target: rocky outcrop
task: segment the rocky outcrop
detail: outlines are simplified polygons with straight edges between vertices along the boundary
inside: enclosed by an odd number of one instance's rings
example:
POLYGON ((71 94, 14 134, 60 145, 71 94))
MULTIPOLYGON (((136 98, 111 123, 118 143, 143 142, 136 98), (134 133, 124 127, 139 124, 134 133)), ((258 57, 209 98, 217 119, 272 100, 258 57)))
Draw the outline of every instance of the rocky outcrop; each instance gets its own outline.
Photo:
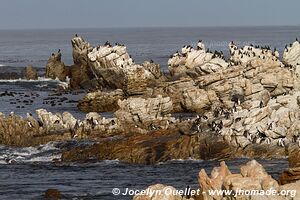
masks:
POLYGON ((38 79, 38 75, 36 69, 35 69, 30 65, 29 65, 24 69, 23 74, 24 78, 27 80, 36 80, 38 79))
POLYGON ((230 65, 224 60, 224 56, 222 52, 217 52, 213 53, 206 50, 205 45, 200 41, 199 41, 196 48, 194 48, 189 45, 183 47, 180 53, 178 52, 172 55, 168 61, 169 70, 172 75, 188 75, 192 77, 196 77, 202 75, 213 73, 225 69, 230 65))
POLYGON ((123 89, 126 94, 129 95, 143 94, 148 84, 152 82, 161 77, 160 69, 159 65, 155 64, 151 62, 146 62, 141 65, 135 64, 133 60, 127 51, 125 46, 120 44, 113 46, 107 43, 103 46, 99 46, 93 49, 88 55, 89 62, 92 70, 95 75, 99 81, 103 83, 106 87, 123 89))
POLYGON ((248 62, 246 66, 233 66, 225 70, 212 74, 197 78, 196 82, 201 89, 214 91, 216 95, 215 99, 219 99, 220 104, 212 107, 212 111, 206 114, 209 118, 215 118, 214 126, 213 130, 224 136, 225 140, 243 148, 252 143, 262 143, 273 144, 281 146, 285 146, 291 142, 296 142, 298 135, 297 128, 299 111, 298 100, 299 93, 297 92, 298 84, 298 80, 294 73, 285 68, 282 68, 280 64, 275 61, 261 61, 261 59, 253 59, 248 62))
POLYGON ((275 49, 273 52, 268 46, 264 47, 254 46, 253 45, 247 46, 247 45, 242 48, 239 49, 234 43, 235 42, 231 42, 229 45, 230 55, 230 59, 231 65, 245 65, 253 60, 259 60, 262 62, 271 62, 271 61, 276 63, 276 65, 280 65, 283 66, 283 65, 279 60, 279 52, 275 49))
POLYGON ((120 134, 120 129, 115 118, 106 119, 98 114, 92 112, 87 114, 85 119, 83 121, 76 119, 68 112, 52 114, 44 109, 36 109, 37 119, 33 118, 32 115, 28 113, 26 118, 23 118, 12 113, 8 116, 1 114, 0 117, 0 138, 1 144, 13 146, 34 146, 46 143, 52 141, 56 141, 67 140, 75 138, 82 139, 86 138, 93 139, 98 139, 103 137, 107 137, 120 134))
POLYGON ((94 88, 98 87, 99 83, 95 80, 95 77, 89 65, 88 54, 92 49, 92 46, 81 37, 80 37, 76 35, 71 41, 72 45, 72 52, 74 65, 73 65, 69 67, 70 75, 71 81, 70 79, 70 84, 71 88, 83 88, 85 89, 94 88))
POLYGON ((290 44, 290 46, 286 46, 283 55, 283 63, 288 67, 291 69, 295 70, 298 76, 300 75, 300 45, 299 41, 295 41, 294 43, 290 44))
POLYGON ((110 112, 115 111, 119 109, 118 102, 118 100, 123 100, 125 97, 125 95, 121 89, 118 89, 113 91, 107 92, 98 91, 89 93, 81 100, 79 102, 77 106, 81 111, 88 112, 110 112))
POLYGON ((65 81, 67 76, 68 76, 68 71, 64 64, 61 60, 61 53, 53 53, 48 60, 46 67, 46 71, 45 76, 47 78, 56 79, 56 78, 60 80, 61 81, 65 81))
POLYGON ((232 174, 225 163, 226 162, 221 162, 220 167, 215 167, 211 173, 211 178, 207 174, 203 168, 199 173, 198 180, 202 193, 198 199, 214 200, 239 199, 243 200, 258 199, 276 199, 281 200, 294 199, 298 199, 300 196, 294 192, 289 195, 278 195, 282 190, 286 190, 288 188, 297 191, 299 190, 300 182, 294 184, 290 184, 281 186, 269 175, 268 175, 263 166, 258 163, 254 160, 252 160, 245 165, 241 167, 240 174, 232 174), (247 190, 265 191, 272 190, 276 191, 275 195, 267 195, 267 193, 264 195, 246 195, 238 191, 245 191, 247 190), (224 194, 220 195, 209 195, 209 191, 218 190, 225 190, 232 191, 234 195, 228 195, 224 194))
POLYGON ((120 124, 124 129, 124 130, 128 130, 132 127, 139 127, 145 129, 158 129, 154 127, 167 126, 169 120, 171 116, 170 114, 173 108, 172 102, 169 97, 164 98, 161 96, 157 96, 159 97, 146 99, 140 98, 130 98, 126 100, 121 101, 120 99, 118 102, 119 110, 115 112, 115 116, 116 116, 120 124))

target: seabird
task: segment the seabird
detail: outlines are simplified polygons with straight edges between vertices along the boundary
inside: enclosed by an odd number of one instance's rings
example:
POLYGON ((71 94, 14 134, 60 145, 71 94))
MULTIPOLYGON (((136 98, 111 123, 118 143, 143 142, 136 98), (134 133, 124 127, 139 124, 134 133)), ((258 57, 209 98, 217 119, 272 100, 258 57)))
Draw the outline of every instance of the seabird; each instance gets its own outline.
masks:
POLYGON ((30 128, 34 127, 33 126, 31 122, 29 120, 27 123, 30 128))
POLYGON ((278 145, 284 147, 285 146, 284 142, 282 138, 279 138, 278 143, 278 145))
POLYGON ((263 101, 260 101, 260 108, 263 108, 264 104, 263 105, 263 101))
POLYGON ((153 124, 151 122, 150 127, 151 132, 153 130, 157 130, 157 127, 153 124))
POLYGON ((78 37, 78 34, 75 34, 75 37, 78 37))
POLYGON ((58 53, 62 52, 61 51, 61 49, 58 49, 58 53))

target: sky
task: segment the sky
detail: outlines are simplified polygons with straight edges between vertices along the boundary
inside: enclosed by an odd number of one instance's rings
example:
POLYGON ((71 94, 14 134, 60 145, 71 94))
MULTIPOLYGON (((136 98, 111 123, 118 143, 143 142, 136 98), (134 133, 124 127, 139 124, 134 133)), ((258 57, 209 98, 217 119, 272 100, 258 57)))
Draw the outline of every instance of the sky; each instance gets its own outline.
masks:
POLYGON ((65 28, 93 28, 116 27, 173 27, 230 26, 249 26, 300 25, 300 0, 0 0, 0 29, 42 29, 65 28))

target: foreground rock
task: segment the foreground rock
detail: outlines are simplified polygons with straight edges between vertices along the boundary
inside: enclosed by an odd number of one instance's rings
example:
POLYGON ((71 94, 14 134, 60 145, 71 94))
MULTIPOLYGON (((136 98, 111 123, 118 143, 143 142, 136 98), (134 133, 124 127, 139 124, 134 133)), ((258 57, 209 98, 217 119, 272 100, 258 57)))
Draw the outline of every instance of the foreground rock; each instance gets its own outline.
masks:
POLYGON ((232 174, 225 163, 226 162, 221 162, 220 167, 215 167, 211 173, 211 177, 209 177, 203 169, 199 172, 198 180, 200 187, 201 191, 205 192, 199 197, 205 199, 210 200, 239 199, 245 200, 256 199, 276 199, 281 200, 286 199, 298 199, 300 196, 297 192, 300 188, 300 182, 294 184, 290 184, 281 186, 269 175, 268 175, 263 166, 258 163, 254 160, 252 160, 245 165, 241 167, 241 170, 240 174, 232 174), (272 190, 277 191, 275 195, 267 195, 267 193, 264 195, 246 195, 238 191, 243 191, 250 190, 265 191, 272 190), (224 189, 232 191, 238 196, 227 195, 209 195, 209 190, 221 190, 224 189), (279 193, 283 190, 285 190, 288 188, 294 191, 288 195, 276 195, 279 193))
POLYGON ((150 196, 140 194, 133 197, 133 200, 146 199, 184 199, 207 200, 280 200, 296 200, 300 198, 300 182, 282 185, 280 186, 265 170, 257 161, 253 160, 240 167, 240 174, 232 174, 225 162, 221 162, 220 167, 214 167, 209 177, 203 168, 198 174, 199 189, 195 188, 191 190, 186 187, 184 191, 188 194, 177 195, 179 191, 172 187, 159 184, 151 186, 145 190, 150 191, 154 194, 162 194, 162 196, 150 196), (165 194, 169 194, 169 190, 174 191, 173 195, 168 196, 165 194))

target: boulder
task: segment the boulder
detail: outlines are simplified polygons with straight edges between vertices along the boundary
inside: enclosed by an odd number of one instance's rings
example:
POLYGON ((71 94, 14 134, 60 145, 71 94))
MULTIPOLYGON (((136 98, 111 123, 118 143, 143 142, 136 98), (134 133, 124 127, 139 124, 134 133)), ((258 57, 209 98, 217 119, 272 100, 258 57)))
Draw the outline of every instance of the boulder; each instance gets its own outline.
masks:
POLYGON ((146 99, 140 98, 129 98, 125 100, 119 100, 118 102, 119 110, 116 111, 115 114, 116 117, 120 123, 124 128, 129 126, 133 127, 137 126, 139 127, 148 129, 150 125, 155 125, 160 126, 159 125, 168 121, 171 116, 170 113, 172 112, 173 106, 171 99, 168 97, 163 97, 159 95, 155 98, 150 98, 146 99))
MULTIPOLYGON (((277 181, 272 178, 265 170, 261 165, 254 160, 252 160, 245 165, 241 167, 241 174, 232 174, 224 162, 221 162, 221 166, 213 169, 210 178, 203 169, 199 172, 198 181, 200 186, 200 190, 203 191, 202 195, 202 198, 209 200, 239 199, 248 200, 256 198, 255 195, 251 196, 241 195, 236 197, 216 194, 211 196, 208 191, 211 190, 219 190, 223 189, 230 190, 236 192, 240 190, 262 190, 266 191, 271 189, 278 191, 279 187, 277 181)), ((260 199, 270 198, 267 196, 259 196, 259 200, 260 199)), ((271 199, 275 198, 273 195, 271 199)), ((278 198, 282 200, 282 197, 278 198)))
POLYGON ((48 189, 45 191, 44 198, 47 199, 58 200, 62 198, 62 196, 59 190, 55 189, 48 189))
POLYGON ((194 48, 188 45, 183 47, 180 53, 178 52, 172 55, 168 61, 169 70, 172 76, 179 75, 188 75, 192 77, 196 77, 202 75, 213 73, 227 68, 230 65, 224 60, 224 56, 222 52, 221 53, 215 52, 216 53, 207 52, 203 43, 199 41, 196 48, 194 48))
POLYGON ((24 78, 27 80, 36 80, 38 79, 38 75, 36 69, 35 69, 30 65, 29 65, 25 68, 24 73, 24 78))
POLYGON ((123 100, 125 96, 122 90, 121 89, 117 89, 109 92, 105 92, 99 91, 89 93, 81 100, 79 102, 77 106, 81 111, 88 112, 110 112, 118 110, 119 108, 118 104, 118 100, 123 100))

